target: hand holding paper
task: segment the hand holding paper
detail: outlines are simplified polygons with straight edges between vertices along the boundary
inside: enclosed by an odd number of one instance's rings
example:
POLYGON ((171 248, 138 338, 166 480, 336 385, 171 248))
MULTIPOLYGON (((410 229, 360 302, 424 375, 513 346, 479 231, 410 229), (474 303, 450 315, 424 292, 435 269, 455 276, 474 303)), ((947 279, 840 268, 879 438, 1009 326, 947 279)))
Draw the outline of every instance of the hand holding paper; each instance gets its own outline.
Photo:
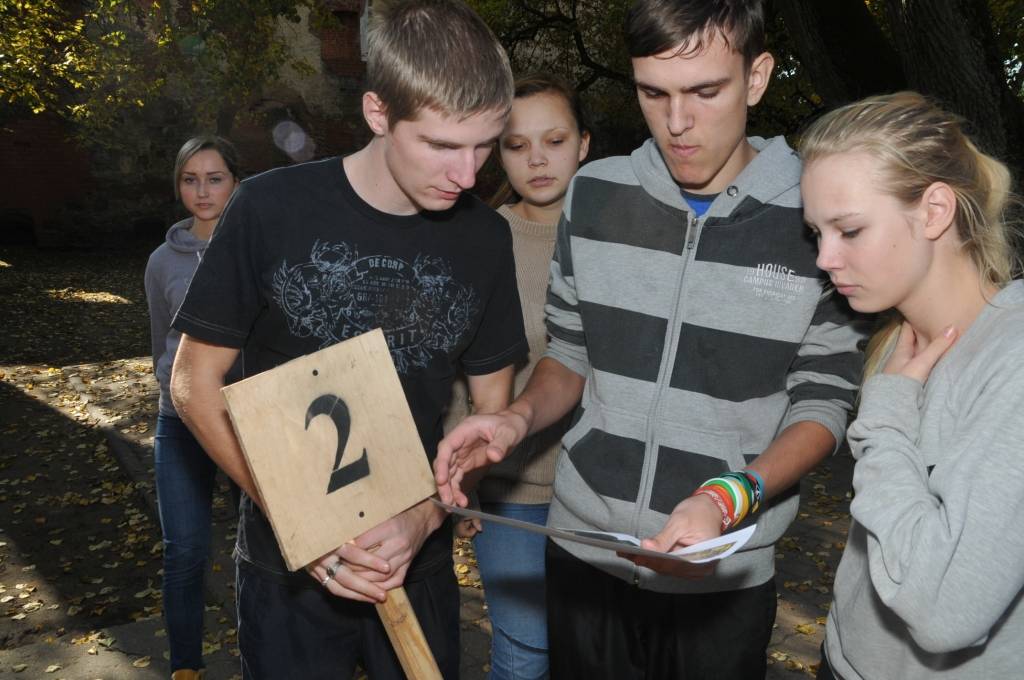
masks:
MULTIPOLYGON (((722 524, 722 514, 716 505, 705 496, 697 495, 685 499, 678 504, 670 515, 665 525, 658 534, 641 542, 643 547, 657 553, 672 553, 696 544, 701 544, 720 535, 722 524)), ((642 556, 627 556, 636 564, 664 574, 684 578, 702 578, 711 574, 715 567, 711 565, 696 569, 689 565, 684 565, 658 557, 642 556)))
POLYGON ((743 547, 755 531, 756 525, 667 553, 644 548, 640 539, 631 535, 607 532, 553 528, 447 504, 434 499, 435 503, 449 511, 459 515, 504 524, 568 541, 580 543, 614 551, 626 557, 640 556, 686 564, 697 564, 713 562, 729 556, 743 547))

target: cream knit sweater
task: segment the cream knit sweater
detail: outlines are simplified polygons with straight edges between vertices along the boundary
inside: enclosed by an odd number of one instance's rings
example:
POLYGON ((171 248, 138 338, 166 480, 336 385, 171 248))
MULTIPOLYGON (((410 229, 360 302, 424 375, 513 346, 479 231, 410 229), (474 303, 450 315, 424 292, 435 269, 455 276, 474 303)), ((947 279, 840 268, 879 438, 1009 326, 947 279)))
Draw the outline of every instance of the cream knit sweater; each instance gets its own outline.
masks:
MULTIPOLYGON (((544 307, 557 226, 528 221, 514 214, 506 204, 497 211, 508 220, 512 233, 518 288, 530 352, 529 362, 518 368, 515 380, 515 395, 523 389, 535 365, 546 349, 547 339, 544 317, 544 307)), ((528 504, 541 504, 549 502, 551 496, 555 462, 562 436, 568 428, 570 415, 557 424, 526 439, 501 463, 491 467, 477 490, 480 502, 506 502, 528 504)), ((453 388, 453 398, 445 423, 445 432, 449 431, 470 412, 468 394, 464 380, 458 379, 453 388)))

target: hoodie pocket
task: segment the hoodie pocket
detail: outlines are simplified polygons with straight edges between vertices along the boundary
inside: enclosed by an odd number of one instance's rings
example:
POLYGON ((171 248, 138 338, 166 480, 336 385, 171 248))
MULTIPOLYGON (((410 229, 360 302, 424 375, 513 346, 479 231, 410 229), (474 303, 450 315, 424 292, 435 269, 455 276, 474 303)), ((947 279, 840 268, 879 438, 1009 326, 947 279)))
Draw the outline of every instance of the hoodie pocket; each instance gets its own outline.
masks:
POLYGON ((587 406, 582 416, 563 439, 564 450, 557 467, 570 466, 592 492, 605 498, 634 503, 638 500, 645 459, 646 445, 644 437, 646 430, 644 418, 616 410, 603 408, 599 403, 592 401, 587 406))
POLYGON ((732 432, 711 432, 673 425, 661 427, 655 441, 657 455, 650 491, 649 508, 658 513, 669 514, 679 502, 691 495, 703 482, 726 471, 742 469, 745 465, 740 435, 732 432))

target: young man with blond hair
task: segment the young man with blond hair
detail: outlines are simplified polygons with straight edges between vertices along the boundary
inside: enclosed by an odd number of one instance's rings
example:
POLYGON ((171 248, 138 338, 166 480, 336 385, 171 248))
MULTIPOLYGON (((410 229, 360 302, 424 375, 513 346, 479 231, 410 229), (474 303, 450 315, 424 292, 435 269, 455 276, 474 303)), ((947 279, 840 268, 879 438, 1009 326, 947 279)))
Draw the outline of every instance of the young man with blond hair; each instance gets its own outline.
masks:
POLYGON ((441 436, 442 415, 457 368, 466 372, 475 408, 493 412, 508 404, 514 363, 525 357, 526 349, 507 222, 467 192, 505 124, 512 97, 512 79, 506 55, 483 21, 458 0, 415 0, 378 5, 368 54, 368 90, 362 98, 363 115, 374 136, 367 146, 352 155, 272 170, 242 183, 226 212, 174 324, 183 334, 171 382, 177 409, 214 460, 244 489, 236 550, 239 633, 243 678, 350 678, 357 663, 376 679, 404 677, 372 604, 384 600, 389 589, 404 585, 444 677, 457 678, 459 665, 458 592, 452 568, 450 520, 426 501, 375 527, 307 567, 307 573, 288 574, 227 416, 218 388, 240 349, 247 377, 377 327, 382 327, 425 449, 432 455, 441 436))
POLYGON ((764 13, 761 0, 638 0, 629 13, 626 34, 640 106, 652 137, 630 155, 591 163, 576 175, 562 212, 546 310, 551 342, 521 395, 500 414, 467 418, 441 443, 435 467, 443 498, 465 502, 460 482, 465 473, 500 459, 528 434, 544 428, 580 404, 557 465, 549 526, 647 536, 643 546, 663 553, 713 537, 752 517, 758 528, 747 547, 711 568, 661 559, 633 558, 574 543, 549 541, 547 559, 551 676, 558 679, 595 677, 747 680, 763 677, 775 613, 774 544, 796 515, 798 479, 836 448, 844 429, 860 370, 859 337, 833 291, 826 291, 815 263, 816 249, 802 222, 799 191, 800 161, 782 138, 746 137, 747 109, 758 103, 770 81, 774 59, 764 48, 764 13))

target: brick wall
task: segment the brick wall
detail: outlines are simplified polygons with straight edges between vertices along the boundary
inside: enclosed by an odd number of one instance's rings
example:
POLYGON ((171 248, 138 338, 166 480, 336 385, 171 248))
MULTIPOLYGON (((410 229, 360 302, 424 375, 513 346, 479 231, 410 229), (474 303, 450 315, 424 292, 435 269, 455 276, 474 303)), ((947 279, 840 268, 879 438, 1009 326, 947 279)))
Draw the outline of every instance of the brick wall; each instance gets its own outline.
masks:
POLYGON ((12 219, 13 215, 28 215, 36 227, 52 222, 63 206, 85 203, 92 186, 88 158, 67 136, 67 129, 63 121, 55 116, 40 114, 9 122, 0 127, 0 240, 22 240, 15 234, 1 233, 9 229, 24 229, 24 222, 12 219))
POLYGON ((350 0, 346 2, 336 1, 328 4, 338 24, 315 32, 321 41, 321 54, 325 67, 335 75, 343 77, 361 78, 365 72, 365 64, 362 60, 360 46, 360 24, 359 17, 361 6, 359 0, 350 0))

